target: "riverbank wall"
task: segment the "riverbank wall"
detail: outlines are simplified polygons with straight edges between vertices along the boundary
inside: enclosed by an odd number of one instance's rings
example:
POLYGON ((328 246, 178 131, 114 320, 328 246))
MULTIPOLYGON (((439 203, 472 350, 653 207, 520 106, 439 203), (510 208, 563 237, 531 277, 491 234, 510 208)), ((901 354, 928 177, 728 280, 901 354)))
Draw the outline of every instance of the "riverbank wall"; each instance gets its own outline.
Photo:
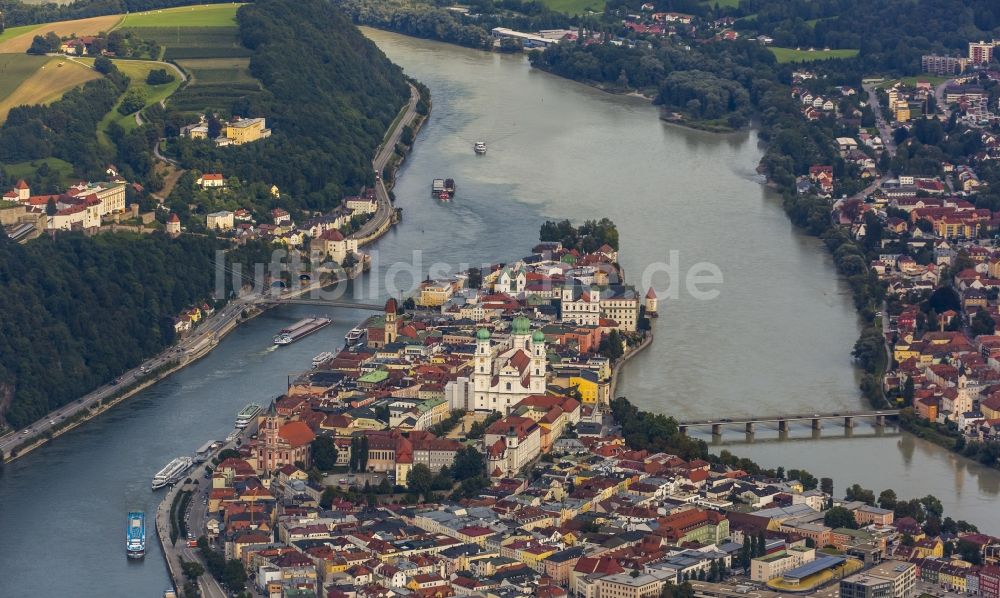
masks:
POLYGON ((630 359, 650 346, 654 338, 654 333, 650 330, 640 344, 634 347, 621 357, 617 363, 613 366, 613 370, 610 382, 610 393, 612 401, 615 398, 618 379, 619 374, 630 359))
POLYGON ((183 585, 183 580, 181 564, 172 544, 168 544, 171 529, 170 514, 174 501, 184 485, 178 484, 171 487, 157 507, 155 518, 155 527, 163 558, 168 568, 168 572, 175 590, 180 590, 183 585))

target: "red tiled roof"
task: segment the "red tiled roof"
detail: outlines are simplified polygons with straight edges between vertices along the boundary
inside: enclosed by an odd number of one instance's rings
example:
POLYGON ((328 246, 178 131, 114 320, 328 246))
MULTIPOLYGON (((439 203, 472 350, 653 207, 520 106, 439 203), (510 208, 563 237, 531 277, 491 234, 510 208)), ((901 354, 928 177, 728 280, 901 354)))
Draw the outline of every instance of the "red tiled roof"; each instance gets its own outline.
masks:
POLYGON ((282 426, 278 431, 278 435, 287 442, 291 447, 298 447, 310 443, 316 436, 309 427, 304 423, 300 421, 292 421, 282 426))

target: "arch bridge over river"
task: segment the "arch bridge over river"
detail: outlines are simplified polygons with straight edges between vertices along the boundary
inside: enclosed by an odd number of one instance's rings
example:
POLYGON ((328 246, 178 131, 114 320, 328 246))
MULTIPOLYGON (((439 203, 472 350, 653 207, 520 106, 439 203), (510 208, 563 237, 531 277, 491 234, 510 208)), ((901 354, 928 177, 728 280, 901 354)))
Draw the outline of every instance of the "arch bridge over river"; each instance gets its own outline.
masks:
POLYGON ((901 411, 893 409, 884 410, 874 410, 790 415, 755 416, 743 418, 727 418, 716 420, 693 420, 677 422, 680 432, 686 434, 689 428, 704 427, 711 427, 713 436, 721 436, 725 427, 743 427, 747 434, 755 434, 757 424, 774 424, 781 433, 788 432, 789 424, 799 422, 808 422, 814 430, 819 431, 826 421, 841 421, 845 429, 853 429, 856 419, 867 419, 873 421, 877 429, 885 426, 887 418, 896 418, 901 411))

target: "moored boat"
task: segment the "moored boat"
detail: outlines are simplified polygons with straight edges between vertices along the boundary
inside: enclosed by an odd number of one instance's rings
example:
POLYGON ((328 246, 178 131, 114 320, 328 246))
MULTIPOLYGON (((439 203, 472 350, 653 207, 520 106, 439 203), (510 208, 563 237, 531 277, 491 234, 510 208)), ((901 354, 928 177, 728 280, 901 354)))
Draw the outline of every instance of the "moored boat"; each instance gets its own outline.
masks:
POLYGON ((332 352, 326 351, 320 353, 313 357, 312 362, 313 368, 317 368, 325 362, 331 359, 336 356, 332 352))
POLYGON ((348 347, 350 347, 360 342, 367 334, 367 330, 362 324, 351 329, 345 336, 345 342, 348 347))
POLYGON ((253 403, 248 403, 237 415, 235 425, 236 429, 242 429, 247 427, 252 420, 262 411, 262 407, 260 405, 253 403))
POLYGON ((153 476, 151 488, 155 490, 177 482, 181 477, 193 463, 192 457, 179 457, 174 459, 153 476))

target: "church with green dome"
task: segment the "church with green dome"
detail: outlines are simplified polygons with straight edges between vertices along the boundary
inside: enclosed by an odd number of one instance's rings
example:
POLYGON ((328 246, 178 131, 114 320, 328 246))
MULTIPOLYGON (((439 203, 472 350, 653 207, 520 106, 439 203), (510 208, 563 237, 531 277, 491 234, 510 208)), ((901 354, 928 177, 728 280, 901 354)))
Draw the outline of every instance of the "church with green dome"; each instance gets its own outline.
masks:
POLYGON ((512 407, 527 396, 545 393, 547 385, 547 353, 544 333, 540 330, 532 330, 532 321, 524 316, 517 316, 510 323, 509 334, 503 328, 492 332, 485 327, 476 331, 476 347, 474 359, 474 370, 466 384, 454 385, 454 396, 448 397, 451 409, 509 412, 512 407))

